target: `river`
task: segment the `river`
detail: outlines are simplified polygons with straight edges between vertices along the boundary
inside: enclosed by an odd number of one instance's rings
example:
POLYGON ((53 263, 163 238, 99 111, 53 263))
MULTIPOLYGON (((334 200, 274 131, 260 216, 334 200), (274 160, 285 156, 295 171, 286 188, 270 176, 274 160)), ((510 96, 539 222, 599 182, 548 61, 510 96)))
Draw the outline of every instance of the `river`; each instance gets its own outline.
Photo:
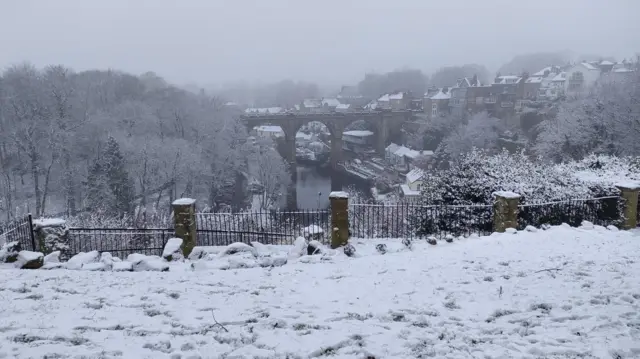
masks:
POLYGON ((298 165, 296 174, 297 178, 296 185, 297 197, 296 204, 298 209, 315 209, 319 208, 324 209, 329 207, 329 195, 332 190, 332 180, 336 189, 345 189, 351 185, 368 196, 370 195, 370 186, 363 181, 359 181, 343 174, 332 171, 330 169, 298 165))

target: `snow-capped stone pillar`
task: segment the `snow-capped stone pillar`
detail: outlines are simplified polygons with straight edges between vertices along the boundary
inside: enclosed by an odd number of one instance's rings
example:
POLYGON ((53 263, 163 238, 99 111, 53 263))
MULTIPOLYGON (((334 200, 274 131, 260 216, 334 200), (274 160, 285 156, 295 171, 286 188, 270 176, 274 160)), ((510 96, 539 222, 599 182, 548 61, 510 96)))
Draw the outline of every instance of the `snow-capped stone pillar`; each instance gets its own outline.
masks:
POLYGON ((638 223, 637 218, 638 196, 639 191, 640 193, 640 182, 636 181, 628 181, 630 182, 619 183, 615 186, 621 191, 621 197, 625 200, 624 211, 623 209, 624 220, 622 225, 623 229, 632 229, 636 228, 638 223))
POLYGON ((348 243, 349 235, 348 204, 348 195, 346 192, 338 191, 330 192, 331 218, 331 225, 332 229, 331 234, 331 247, 335 248, 346 245, 348 243))
POLYGON ((69 232, 64 219, 54 218, 50 218, 48 219, 41 219, 33 220, 33 229, 36 241, 36 248, 32 248, 32 251, 39 251, 45 254, 48 254, 59 250, 63 259, 67 259, 70 251, 70 243, 69 232))
POLYGON ((521 196, 513 192, 505 191, 500 191, 492 193, 495 197, 493 221, 494 232, 504 232, 508 228, 517 228, 518 208, 521 196))
POLYGON ((175 236, 182 239, 182 251, 185 257, 187 258, 196 244, 197 229, 195 211, 195 199, 187 198, 176 199, 172 204, 174 214, 175 236))

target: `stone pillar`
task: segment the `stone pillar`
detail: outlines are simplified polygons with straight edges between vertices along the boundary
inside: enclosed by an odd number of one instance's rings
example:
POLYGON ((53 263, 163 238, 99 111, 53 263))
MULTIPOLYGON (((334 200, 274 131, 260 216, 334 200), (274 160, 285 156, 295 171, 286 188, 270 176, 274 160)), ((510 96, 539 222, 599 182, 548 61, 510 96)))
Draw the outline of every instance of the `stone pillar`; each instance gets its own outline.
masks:
POLYGON ((290 167, 290 171, 295 174, 297 164, 296 161, 296 152, 295 133, 292 135, 288 135, 290 134, 285 135, 285 146, 286 160, 290 167))
POLYGON ((331 219, 331 247, 336 248, 347 244, 349 237, 348 201, 348 196, 347 192, 335 191, 330 193, 331 219))
POLYGON ((195 212, 195 200, 188 198, 182 198, 174 201, 172 204, 174 214, 175 236, 183 240, 182 247, 181 247, 183 255, 187 258, 195 246, 196 245, 197 231, 197 226, 195 212))
POLYGON ((330 162, 332 170, 336 171, 340 162, 342 161, 342 154, 343 140, 341 136, 342 134, 337 135, 339 136, 331 136, 331 145, 330 162))
POLYGON ((512 192, 502 191, 492 193, 495 197, 494 207, 493 222, 494 231, 502 233, 508 228, 512 228, 517 229, 518 224, 517 220, 518 216, 518 207, 520 200, 520 195, 512 192))
POLYGON ((632 181, 630 182, 617 184, 616 186, 621 192, 621 196, 625 201, 623 213, 624 217, 624 220, 622 224, 622 229, 633 229, 637 227, 637 216, 638 198, 638 194, 640 190, 640 182, 632 181))
POLYGON ((36 247, 29 250, 41 252, 45 254, 49 254, 55 251, 60 251, 63 259, 69 259, 70 244, 69 231, 66 225, 66 221, 63 219, 51 218, 49 219, 43 219, 33 220, 33 230, 36 241, 36 247))
POLYGON ((375 146, 376 150, 379 155, 384 155, 388 136, 388 128, 387 124, 388 120, 384 115, 382 115, 378 122, 376 127, 375 146))

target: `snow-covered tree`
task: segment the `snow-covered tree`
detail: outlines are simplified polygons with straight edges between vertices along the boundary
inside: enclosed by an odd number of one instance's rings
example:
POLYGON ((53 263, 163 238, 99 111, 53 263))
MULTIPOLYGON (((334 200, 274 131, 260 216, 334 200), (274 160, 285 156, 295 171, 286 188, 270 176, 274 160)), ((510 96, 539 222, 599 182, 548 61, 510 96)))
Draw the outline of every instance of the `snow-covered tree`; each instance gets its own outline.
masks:
POLYGON ((277 151, 272 140, 268 139, 264 139, 257 142, 256 147, 250 159, 250 175, 261 185, 260 206, 261 209, 268 209, 273 207, 282 198, 287 195, 287 189, 291 184, 291 178, 289 172, 289 167, 287 163, 277 151))
POLYGON ((460 125, 447 136, 440 145, 440 151, 448 156, 448 158, 455 159, 459 156, 470 151, 474 148, 486 149, 492 151, 498 150, 498 139, 504 130, 501 120, 490 116, 486 111, 472 115, 469 119, 467 123, 460 125))
POLYGON ((557 116, 546 120, 540 126, 540 131, 535 148, 538 154, 546 158, 556 161, 575 159, 580 159, 591 153, 595 153, 611 155, 629 155, 634 156, 640 154, 640 142, 636 141, 640 134, 640 124, 638 120, 640 116, 640 73, 636 72, 625 78, 616 78, 612 80, 603 79, 587 93, 577 98, 571 99, 561 104, 557 116))

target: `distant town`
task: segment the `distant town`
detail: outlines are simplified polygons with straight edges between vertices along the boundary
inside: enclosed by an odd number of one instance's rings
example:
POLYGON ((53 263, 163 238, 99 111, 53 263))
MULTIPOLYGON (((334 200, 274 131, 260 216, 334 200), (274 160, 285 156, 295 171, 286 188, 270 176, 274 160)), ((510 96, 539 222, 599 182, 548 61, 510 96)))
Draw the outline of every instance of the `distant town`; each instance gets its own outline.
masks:
MULTIPOLYGON (((305 99, 292 107, 251 107, 229 102, 224 106, 234 109, 245 116, 294 115, 315 114, 356 115, 363 112, 386 111, 406 111, 411 113, 410 118, 403 122, 397 135, 389 136, 382 151, 374 145, 376 133, 368 121, 355 121, 346 126, 341 137, 343 155, 336 169, 353 178, 371 183, 371 195, 381 201, 390 196, 411 199, 420 196, 423 173, 432 167, 435 148, 430 148, 428 143, 411 145, 409 135, 439 118, 459 118, 483 112, 519 128, 522 116, 533 111, 544 112, 560 101, 583 92, 600 80, 615 80, 624 78, 633 72, 635 63, 625 60, 618 62, 603 60, 560 65, 551 65, 531 74, 524 72, 518 75, 498 73, 491 81, 484 82, 476 75, 459 79, 449 86, 428 88, 423 94, 400 90, 384 94, 372 99, 360 94, 357 86, 343 86, 335 96, 305 99)), ((327 126, 318 120, 303 124, 295 135, 295 161, 299 166, 327 166, 331 151, 331 132, 327 126)), ((287 135, 281 126, 268 124, 254 127, 250 133, 252 139, 261 138, 284 140, 287 135)), ((522 149, 526 146, 505 133, 502 139, 504 147, 514 150, 522 149)))

